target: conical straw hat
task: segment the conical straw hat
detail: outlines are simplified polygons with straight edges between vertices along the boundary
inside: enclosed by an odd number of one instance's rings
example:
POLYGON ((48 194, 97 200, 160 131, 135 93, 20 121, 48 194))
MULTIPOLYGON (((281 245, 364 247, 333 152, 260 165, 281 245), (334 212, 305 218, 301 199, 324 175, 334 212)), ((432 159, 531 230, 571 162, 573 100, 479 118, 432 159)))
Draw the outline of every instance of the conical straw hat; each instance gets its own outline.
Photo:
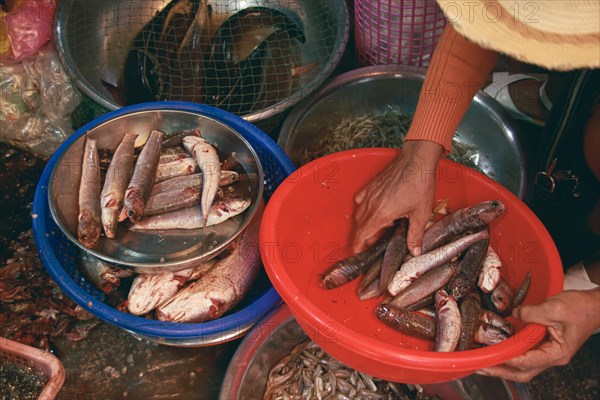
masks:
POLYGON ((554 70, 567 70, 587 68, 600 68, 600 0, 437 0, 448 20, 461 35, 485 48, 494 50, 520 60, 554 70))

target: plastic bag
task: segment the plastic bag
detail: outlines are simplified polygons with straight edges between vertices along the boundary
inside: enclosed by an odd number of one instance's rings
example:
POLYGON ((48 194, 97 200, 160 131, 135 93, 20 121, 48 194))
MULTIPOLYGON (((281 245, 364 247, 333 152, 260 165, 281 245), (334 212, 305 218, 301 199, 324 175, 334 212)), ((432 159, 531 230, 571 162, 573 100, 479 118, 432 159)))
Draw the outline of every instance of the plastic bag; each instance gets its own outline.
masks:
POLYGON ((72 132, 70 115, 79 104, 81 100, 81 96, 71 83, 63 68, 58 55, 51 42, 39 51, 35 57, 31 57, 20 63, 0 65, 0 141, 8 143, 28 151, 39 157, 48 158, 72 132))
POLYGON ((13 0, 7 2, 8 12, 0 11, 0 62, 18 62, 37 53, 39 49, 49 41, 53 35, 53 27, 56 4, 56 0, 13 0))

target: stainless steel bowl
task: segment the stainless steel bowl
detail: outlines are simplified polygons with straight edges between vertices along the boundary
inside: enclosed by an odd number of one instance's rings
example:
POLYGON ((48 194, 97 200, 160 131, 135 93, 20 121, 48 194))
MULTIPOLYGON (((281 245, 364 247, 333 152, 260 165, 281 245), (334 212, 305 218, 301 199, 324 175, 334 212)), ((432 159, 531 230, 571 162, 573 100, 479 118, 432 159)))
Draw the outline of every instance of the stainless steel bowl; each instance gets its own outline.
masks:
MULTIPOLYGON (((357 117, 373 113, 381 113, 393 107, 398 107, 411 116, 415 111, 424 77, 424 69, 390 65, 360 68, 335 77, 314 95, 309 97, 293 108, 286 118, 280 131, 278 143, 298 167, 305 151, 317 148, 322 138, 336 127, 342 119, 357 117)), ((526 163, 523 152, 516 137, 516 126, 513 120, 497 102, 482 91, 475 96, 473 103, 458 128, 454 140, 463 143, 475 145, 478 151, 471 159, 484 173, 504 186, 521 198, 525 197, 526 185, 526 163)))
MULTIPOLYGON (((240 399, 259 399, 263 397, 270 370, 298 344, 303 342, 309 338, 297 323, 286 305, 282 305, 253 328, 247 335, 238 348, 231 360, 226 371, 219 396, 219 400, 240 399)), ((472 375, 465 378, 437 384, 414 386, 409 387, 421 391, 428 396, 437 396, 442 399, 461 399, 528 400, 530 397, 524 384, 478 375, 472 375)))
MULTIPOLYGON (((83 92, 106 109, 113 110, 122 106, 107 86, 117 86, 134 38, 155 15, 169 4, 171 0, 61 0, 57 6, 55 31, 58 50, 66 71, 83 92)), ((242 116, 246 120, 262 127, 288 109, 322 84, 335 69, 345 49, 349 35, 349 13, 344 0, 252 0, 248 1, 208 0, 212 13, 210 20, 209 34, 213 35, 224 20, 240 10, 253 6, 262 6, 277 9, 303 25, 307 41, 300 46, 301 65, 316 65, 315 69, 308 74, 297 89, 288 97, 268 107, 242 116)))
POLYGON ((225 122, 219 119, 219 115, 227 115, 222 111, 213 115, 203 112, 199 106, 188 103, 171 102, 167 103, 150 103, 128 107, 102 117, 81 128, 75 135, 79 136, 61 156, 51 174, 48 191, 49 205, 52 216, 65 235, 82 250, 111 264, 145 273, 156 273, 181 270, 217 256, 242 232, 255 214, 263 195, 263 171, 257 154, 245 138, 225 122), (207 141, 218 146, 219 151, 236 159, 245 173, 235 185, 235 193, 252 199, 252 205, 240 215, 215 226, 189 230, 130 231, 121 226, 113 240, 102 235, 94 249, 88 249, 77 240, 78 208, 78 195, 85 136, 97 139, 98 150, 115 150, 126 132, 146 134, 154 128, 169 133, 198 127, 207 141))

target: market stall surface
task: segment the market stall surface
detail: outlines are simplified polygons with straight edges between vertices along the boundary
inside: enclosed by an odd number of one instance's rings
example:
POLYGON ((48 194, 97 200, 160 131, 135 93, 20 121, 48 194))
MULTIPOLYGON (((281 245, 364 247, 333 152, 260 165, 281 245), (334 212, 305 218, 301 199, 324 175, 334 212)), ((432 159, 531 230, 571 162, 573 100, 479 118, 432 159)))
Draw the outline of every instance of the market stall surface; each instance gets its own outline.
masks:
MULTIPOLYGON (((117 399, 216 399, 228 363, 239 344, 238 340, 216 346, 201 348, 180 348, 161 346, 135 337, 119 328, 100 322, 96 324, 88 322, 81 326, 90 327, 88 331, 72 329, 69 334, 47 335, 47 345, 63 363, 66 371, 66 379, 57 399, 117 399)), ((39 274, 45 274, 39 261, 31 233, 31 204, 36 184, 43 167, 43 162, 7 145, 0 145, 0 207, 2 218, 0 226, 0 268, 6 268, 16 257, 32 264, 39 274)), ((567 366, 551 368, 532 380, 527 386, 532 399, 597 399, 600 395, 600 335, 596 335, 588 340, 567 366)), ((0 335, 12 338, 23 333, 8 324, 5 318, 9 312, 9 303, 0 295, 1 322, 0 335)), ((36 332, 30 332, 27 338, 39 344, 45 342, 33 336, 36 332)), ((32 315, 41 310, 29 310, 32 315)))

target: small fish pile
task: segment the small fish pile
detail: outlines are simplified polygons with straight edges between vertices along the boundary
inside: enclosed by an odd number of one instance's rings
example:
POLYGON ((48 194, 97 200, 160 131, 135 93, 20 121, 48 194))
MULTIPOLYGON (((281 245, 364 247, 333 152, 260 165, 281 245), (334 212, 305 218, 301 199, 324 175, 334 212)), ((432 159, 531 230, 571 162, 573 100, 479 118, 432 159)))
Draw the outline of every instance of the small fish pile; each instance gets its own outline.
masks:
POLYGON ((120 223, 128 219, 131 223, 128 228, 133 230, 196 229, 218 224, 246 210, 250 204, 250 198, 226 197, 220 188, 239 181, 239 172, 221 170, 221 162, 216 149, 202 137, 198 129, 190 129, 166 135, 162 131, 152 130, 135 161, 135 146, 137 135, 125 134, 110 160, 102 183, 101 161, 95 138, 86 138, 79 191, 78 241, 89 248, 94 248, 103 230, 107 238, 115 238, 120 223))
POLYGON ((350 368, 327 354, 314 342, 308 340, 295 346, 291 353, 280 360, 270 371, 263 399, 267 400, 284 399, 345 399, 410 400, 415 399, 424 400, 429 398, 416 390, 412 390, 406 385, 386 381, 375 378, 350 368))
POLYGON ((434 351, 448 352, 458 350, 465 350, 498 343, 514 334, 515 328, 504 318, 523 301, 529 287, 531 273, 527 273, 521 287, 515 292, 501 276, 501 260, 489 244, 489 224, 505 212, 505 206, 497 200, 484 202, 449 213, 444 205, 432 213, 432 220, 423 237, 421 256, 411 257, 408 253, 406 241, 408 221, 402 218, 372 246, 364 251, 335 263, 320 278, 324 288, 333 289, 362 276, 357 292, 358 297, 362 300, 388 295, 376 309, 375 313, 378 319, 400 332, 434 342, 434 351), (442 218, 437 218, 438 214, 445 214, 442 218))

